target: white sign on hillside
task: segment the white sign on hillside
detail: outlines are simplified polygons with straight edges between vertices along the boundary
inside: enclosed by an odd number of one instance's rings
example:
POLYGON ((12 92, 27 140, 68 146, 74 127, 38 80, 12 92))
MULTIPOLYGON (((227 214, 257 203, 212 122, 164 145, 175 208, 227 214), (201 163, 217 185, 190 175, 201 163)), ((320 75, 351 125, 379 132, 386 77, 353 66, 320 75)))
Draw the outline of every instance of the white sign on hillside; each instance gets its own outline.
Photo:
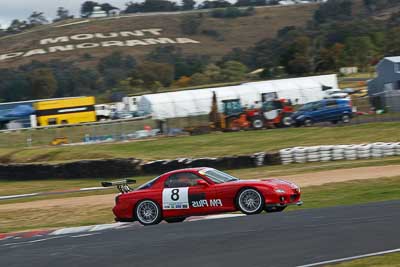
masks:
POLYGON ((182 37, 172 38, 160 37, 161 35, 162 29, 158 28, 153 28, 151 29, 144 29, 132 31, 127 31, 104 33, 84 33, 68 36, 52 37, 40 40, 40 45, 43 46, 58 44, 55 46, 51 46, 42 48, 38 48, 27 51, 19 51, 0 55, 0 61, 22 57, 27 57, 52 53, 72 51, 78 49, 87 49, 103 47, 128 47, 143 46, 163 44, 197 44, 201 42, 188 38, 182 37), (136 37, 138 39, 128 39, 126 38, 136 37), (119 37, 119 40, 106 40, 109 39, 115 39, 119 37), (147 37, 154 37, 152 38, 145 38, 147 37))

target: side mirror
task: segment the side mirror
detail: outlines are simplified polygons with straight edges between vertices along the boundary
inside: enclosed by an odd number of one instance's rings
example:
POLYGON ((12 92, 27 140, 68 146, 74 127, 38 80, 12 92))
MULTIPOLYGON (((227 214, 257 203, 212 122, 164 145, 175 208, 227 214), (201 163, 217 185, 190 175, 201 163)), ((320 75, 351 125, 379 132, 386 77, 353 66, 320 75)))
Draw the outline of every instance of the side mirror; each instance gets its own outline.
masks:
POLYGON ((205 187, 208 187, 209 185, 206 181, 202 180, 197 180, 197 185, 205 187))

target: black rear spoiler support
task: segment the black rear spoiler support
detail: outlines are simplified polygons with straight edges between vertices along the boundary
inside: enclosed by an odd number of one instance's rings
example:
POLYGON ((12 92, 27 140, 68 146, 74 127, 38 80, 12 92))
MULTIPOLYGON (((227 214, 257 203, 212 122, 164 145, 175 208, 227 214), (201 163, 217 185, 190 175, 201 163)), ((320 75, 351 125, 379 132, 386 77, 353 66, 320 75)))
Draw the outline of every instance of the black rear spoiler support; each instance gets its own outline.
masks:
POLYGON ((100 182, 103 187, 107 187, 116 186, 121 193, 127 193, 133 191, 133 188, 130 187, 129 184, 135 184, 136 182, 136 180, 132 179, 125 179, 121 180, 100 182))

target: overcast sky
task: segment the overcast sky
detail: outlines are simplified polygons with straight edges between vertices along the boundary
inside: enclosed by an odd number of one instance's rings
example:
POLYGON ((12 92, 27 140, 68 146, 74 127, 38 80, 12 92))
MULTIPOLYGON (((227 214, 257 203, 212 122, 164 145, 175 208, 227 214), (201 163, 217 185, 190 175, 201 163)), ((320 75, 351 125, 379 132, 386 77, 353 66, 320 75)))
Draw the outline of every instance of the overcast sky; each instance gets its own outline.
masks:
MULTIPOLYGON (((47 17, 51 18, 51 19, 55 17, 57 8, 61 6, 69 10, 74 16, 79 16, 80 5, 86 0, 0 0, 0 24, 3 28, 9 24, 12 19, 26 19, 33 11, 37 11, 44 12, 47 17)), ((101 1, 91 0, 101 3, 109 3, 113 5, 122 9, 125 7, 125 3, 131 0, 109 0, 101 1)), ((132 1, 135 2, 142 2, 137 0, 132 1)))

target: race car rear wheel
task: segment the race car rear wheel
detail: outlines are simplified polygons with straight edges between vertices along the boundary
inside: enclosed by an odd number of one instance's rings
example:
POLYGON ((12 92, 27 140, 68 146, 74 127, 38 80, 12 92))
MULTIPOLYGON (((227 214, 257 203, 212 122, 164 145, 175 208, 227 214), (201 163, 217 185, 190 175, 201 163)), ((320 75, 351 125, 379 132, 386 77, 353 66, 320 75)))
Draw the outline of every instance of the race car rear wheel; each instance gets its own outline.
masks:
POLYGON ((183 217, 177 217, 173 218, 167 218, 164 220, 168 223, 177 223, 182 222, 187 218, 183 217))
POLYGON ((236 199, 236 203, 239 210, 243 213, 249 215, 257 214, 261 212, 263 212, 262 211, 264 207, 264 199, 262 195, 256 189, 250 188, 243 188, 239 193, 236 199))
POLYGON ((158 204, 151 200, 144 200, 140 202, 136 205, 135 211, 135 215, 137 220, 143 225, 151 225, 158 224, 162 219, 162 218, 161 210, 158 204))

